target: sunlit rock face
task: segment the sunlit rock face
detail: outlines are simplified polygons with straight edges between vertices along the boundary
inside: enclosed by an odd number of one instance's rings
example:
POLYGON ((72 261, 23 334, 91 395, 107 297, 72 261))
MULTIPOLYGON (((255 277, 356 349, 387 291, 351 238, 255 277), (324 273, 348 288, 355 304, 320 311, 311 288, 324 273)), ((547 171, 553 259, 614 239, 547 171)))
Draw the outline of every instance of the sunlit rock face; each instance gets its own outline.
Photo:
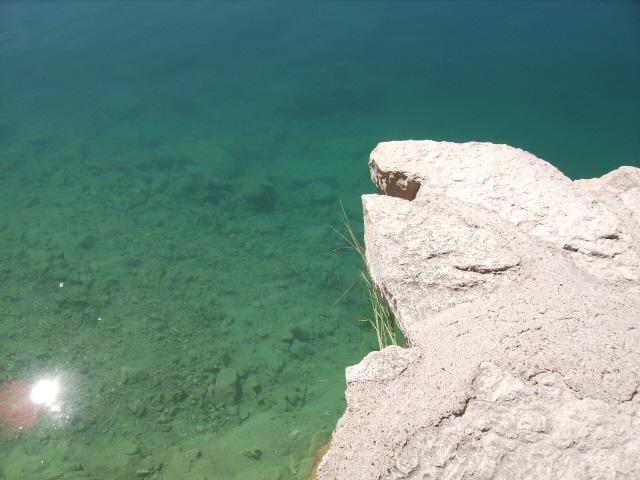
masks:
POLYGON ((525 151, 505 145, 474 142, 459 144, 447 142, 420 141, 381 142, 372 153, 369 162, 372 179, 379 191, 388 195, 400 191, 415 192, 411 197, 423 201, 436 194, 485 207, 530 235, 554 244, 570 252, 575 262, 595 274, 611 279, 640 280, 640 239, 637 231, 640 172, 637 168, 623 167, 599 179, 573 182, 550 164, 525 151), (628 224, 627 219, 635 216, 633 223, 628 224), (411 188, 403 189, 405 185, 415 185, 411 188))
POLYGON ((379 143, 369 159, 372 178, 381 194, 363 196, 367 260, 371 276, 384 294, 411 348, 406 354, 397 349, 371 354, 347 374, 347 409, 334 432, 330 448, 317 471, 320 479, 387 479, 640 478, 640 216, 640 169, 626 166, 598 179, 572 181, 546 162, 529 153, 505 145, 417 141, 379 143))

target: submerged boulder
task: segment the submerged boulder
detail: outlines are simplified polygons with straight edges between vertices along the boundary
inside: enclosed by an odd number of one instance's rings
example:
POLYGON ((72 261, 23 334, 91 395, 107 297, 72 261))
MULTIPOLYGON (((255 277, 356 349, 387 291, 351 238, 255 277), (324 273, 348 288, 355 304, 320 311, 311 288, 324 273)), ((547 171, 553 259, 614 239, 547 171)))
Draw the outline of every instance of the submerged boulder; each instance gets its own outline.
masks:
POLYGON ((236 404, 238 400, 239 387, 237 371, 232 368, 223 368, 218 374, 216 378, 214 393, 214 400, 216 405, 221 405, 232 406, 236 404))
POLYGON ((319 479, 554 478, 640 478, 640 217, 640 169, 625 166, 599 179, 572 181, 548 163, 524 151, 504 145, 421 141, 380 143, 370 156, 371 177, 382 195, 363 195, 366 255, 371 277, 381 290, 411 348, 402 355, 396 346, 370 354, 358 365, 347 370, 347 409, 332 436, 331 447, 318 468, 319 479))

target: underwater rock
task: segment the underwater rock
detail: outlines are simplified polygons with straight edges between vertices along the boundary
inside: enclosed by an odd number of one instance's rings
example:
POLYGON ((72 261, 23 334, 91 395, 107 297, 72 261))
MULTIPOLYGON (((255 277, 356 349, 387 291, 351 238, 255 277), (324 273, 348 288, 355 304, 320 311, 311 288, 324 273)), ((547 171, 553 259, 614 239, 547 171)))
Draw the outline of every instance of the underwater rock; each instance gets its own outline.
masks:
POLYGON ((182 389, 181 389, 174 391, 171 396, 173 402, 177 403, 181 402, 186 399, 188 395, 186 391, 182 389))
POLYGON ((302 342, 307 342, 310 340, 311 336, 310 332, 306 329, 297 325, 290 325, 287 330, 283 337, 283 341, 289 342, 293 342, 294 340, 298 340, 302 342))
POLYGON ((198 192, 200 202, 216 205, 220 204, 232 190, 232 185, 228 182, 219 179, 215 179, 204 184, 202 187, 190 185, 185 188, 188 194, 195 192, 198 192))
POLYGON ((78 244, 79 247, 86 250, 92 249, 95 247, 99 240, 97 236, 96 235, 88 234, 83 237, 78 244))
POLYGON ((290 353, 292 357, 297 359, 302 360, 312 353, 311 346, 307 343, 297 340, 293 340, 290 349, 290 353))
POLYGON ((239 405, 235 404, 231 405, 232 404, 229 404, 224 407, 223 412, 223 416, 226 417, 225 420, 232 420, 234 416, 235 417, 239 417, 239 405))
POLYGON ((146 379, 148 376, 146 372, 139 368, 130 366, 124 366, 120 368, 120 383, 124 385, 129 385, 133 384, 138 383, 146 379))
POLYGON ((247 181, 242 186, 241 194, 249 209, 254 213, 267 213, 273 211, 277 202, 277 198, 275 186, 271 183, 262 181, 247 181))
POLYGON ((347 409, 334 431, 330 448, 318 468, 319 479, 488 478, 640 478, 640 395, 640 214, 640 169, 625 166, 598 179, 571 181, 554 167, 528 153, 505 145, 409 141, 381 143, 372 153, 370 163, 373 181, 384 195, 363 195, 366 257, 371 276, 384 295, 410 347, 403 355, 397 346, 370 354, 358 365, 347 370, 347 409))
POLYGON ((238 398, 238 376, 236 370, 232 368, 224 368, 217 374, 214 392, 214 402, 218 405, 236 405, 238 398))
POLYGON ((251 401, 257 398, 262 389, 262 387, 257 376, 251 373, 247 378, 242 385, 242 394, 243 398, 251 401))
POLYGON ((243 455, 249 458, 257 461, 258 459, 259 461, 262 456, 262 450, 258 448, 256 448, 252 450, 243 451, 243 455))
POLYGON ((141 400, 137 399, 132 399, 127 405, 128 410, 137 418, 141 418, 145 416, 147 412, 147 408, 141 400))
POLYGON ((286 402, 289 408, 286 409, 300 408, 304 406, 306 402, 306 388, 296 387, 293 391, 286 394, 285 397, 286 402))

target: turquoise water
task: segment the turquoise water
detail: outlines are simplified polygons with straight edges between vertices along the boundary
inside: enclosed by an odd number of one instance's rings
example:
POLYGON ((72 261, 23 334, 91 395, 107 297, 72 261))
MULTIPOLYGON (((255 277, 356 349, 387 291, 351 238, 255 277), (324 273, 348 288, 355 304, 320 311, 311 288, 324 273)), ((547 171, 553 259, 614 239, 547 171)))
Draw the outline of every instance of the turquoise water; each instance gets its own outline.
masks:
POLYGON ((361 231, 360 194, 372 191, 367 169, 368 154, 378 141, 410 138, 507 143, 532 151, 575 178, 597 176, 621 165, 640 164, 640 7, 637 2, 312 2, 134 3, 5 2, 0 5, 0 395, 0 479, 305 479, 317 449, 326 441, 344 407, 344 370, 377 345, 365 323, 366 304, 359 286, 334 303, 358 278, 359 264, 328 226, 339 225, 342 200, 357 231, 361 231), (43 377, 61 385, 57 399, 34 410, 17 400, 43 377))

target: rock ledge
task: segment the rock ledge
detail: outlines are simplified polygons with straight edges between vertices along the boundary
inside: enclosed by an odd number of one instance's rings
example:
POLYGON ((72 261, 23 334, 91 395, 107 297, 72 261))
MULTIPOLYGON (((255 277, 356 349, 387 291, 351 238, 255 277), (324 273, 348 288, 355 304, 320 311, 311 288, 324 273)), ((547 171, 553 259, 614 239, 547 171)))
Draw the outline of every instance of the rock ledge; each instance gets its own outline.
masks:
POLYGON ((571 181, 550 164, 526 152, 508 146, 474 142, 462 144, 427 141, 381 142, 372 153, 369 164, 373 181, 382 195, 363 195, 367 261, 372 278, 384 294, 411 348, 392 347, 368 355, 360 364, 347 369, 347 410, 335 429, 330 448, 317 470, 319 479, 387 479, 640 478, 640 200, 640 169, 624 166, 598 179, 571 181))

